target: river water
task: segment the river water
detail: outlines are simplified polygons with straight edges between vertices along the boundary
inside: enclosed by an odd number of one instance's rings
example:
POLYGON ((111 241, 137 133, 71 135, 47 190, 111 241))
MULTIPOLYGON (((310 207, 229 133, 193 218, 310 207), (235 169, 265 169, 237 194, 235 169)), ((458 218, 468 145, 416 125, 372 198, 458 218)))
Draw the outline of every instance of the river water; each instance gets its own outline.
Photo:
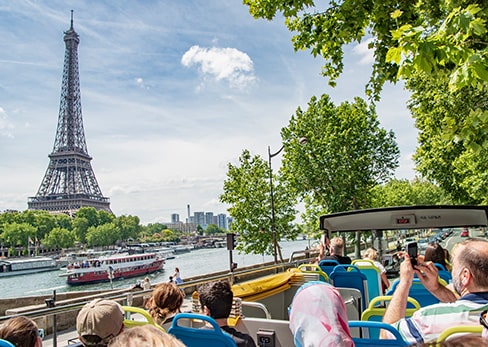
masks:
MULTIPOLYGON (((0 278, 0 298, 8 298, 26 296, 52 294, 54 289, 58 293, 62 292, 107 289, 111 288, 110 283, 102 283, 90 285, 74 286, 70 286, 66 284, 66 277, 59 277, 63 270, 18 276, 0 278)), ((149 275, 152 283, 168 281, 169 277, 174 273, 175 266, 179 268, 183 279, 208 273, 229 270, 229 251, 225 248, 206 248, 204 249, 197 249, 187 253, 177 254, 175 258, 166 260, 164 271, 149 275)), ((252 255, 237 254, 239 253, 233 250, 233 261, 237 263, 239 268, 265 262, 273 261, 274 256, 252 255)), ((298 241, 283 241, 279 243, 282 248, 283 259, 288 259, 293 251, 303 250, 313 244, 313 240, 302 240, 298 241)), ((126 288, 134 284, 143 277, 113 281, 113 288, 126 288)))

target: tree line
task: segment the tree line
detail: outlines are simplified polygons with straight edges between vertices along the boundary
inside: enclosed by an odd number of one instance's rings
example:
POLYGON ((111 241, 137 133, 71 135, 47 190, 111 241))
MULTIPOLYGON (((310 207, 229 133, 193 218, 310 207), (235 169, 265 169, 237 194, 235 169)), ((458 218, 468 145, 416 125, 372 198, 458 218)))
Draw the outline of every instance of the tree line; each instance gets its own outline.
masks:
MULTIPOLYGON (((83 207, 77 211, 74 217, 63 214, 51 214, 46 211, 31 210, 19 211, 7 211, 0 214, 0 242, 3 247, 23 247, 26 254, 28 247, 40 245, 47 249, 64 249, 76 246, 101 247, 111 246, 125 242, 129 240, 149 242, 155 241, 174 242, 180 242, 181 232, 168 229, 166 225, 161 223, 155 223, 141 226, 139 217, 128 215, 115 216, 111 213, 91 207, 83 207)), ((209 230, 215 232, 214 227, 209 230)))

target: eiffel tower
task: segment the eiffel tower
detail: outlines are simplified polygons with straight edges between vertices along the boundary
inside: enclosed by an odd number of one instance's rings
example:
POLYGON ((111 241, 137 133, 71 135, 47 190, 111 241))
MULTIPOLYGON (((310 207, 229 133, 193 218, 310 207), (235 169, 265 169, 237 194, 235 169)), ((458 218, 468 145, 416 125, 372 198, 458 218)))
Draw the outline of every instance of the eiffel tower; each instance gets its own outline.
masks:
POLYGON ((111 213, 109 199, 103 196, 90 163, 92 157, 88 154, 83 125, 79 76, 78 55, 77 50, 79 42, 79 36, 73 28, 73 11, 71 11, 71 27, 64 33, 65 51, 62 86, 57 130, 52 153, 49 155, 50 161, 44 177, 35 197, 28 198, 28 208, 32 210, 44 210, 54 213, 65 213, 72 215, 82 207, 93 207, 99 210, 105 210, 111 213))

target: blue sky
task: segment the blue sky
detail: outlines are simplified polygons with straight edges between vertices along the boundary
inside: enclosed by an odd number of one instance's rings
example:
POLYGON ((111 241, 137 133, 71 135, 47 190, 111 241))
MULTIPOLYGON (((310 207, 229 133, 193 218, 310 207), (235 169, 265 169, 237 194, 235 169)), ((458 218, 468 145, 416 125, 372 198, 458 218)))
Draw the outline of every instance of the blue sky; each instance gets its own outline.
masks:
MULTIPOLYGON (((345 71, 336 88, 331 88, 320 74, 321 60, 313 58, 308 52, 293 52, 291 41, 292 33, 288 32, 280 18, 271 22, 253 19, 242 2, 225 0, 189 1, 95 1, 19 0, 0 2, 0 209, 27 209, 27 198, 35 195, 47 168, 53 147, 58 116, 64 54, 63 34, 70 26, 70 11, 74 9, 74 28, 81 38, 78 51, 84 127, 89 154, 94 158, 91 163, 103 194, 111 199, 111 208, 116 215, 127 214, 139 216, 143 224, 168 221, 171 213, 179 213, 182 220, 186 217, 188 203, 192 213, 200 210, 226 214, 226 207, 218 202, 229 162, 236 163, 244 148, 267 159, 267 145, 274 151, 281 147, 280 131, 299 106, 305 108, 312 95, 329 94, 337 104, 357 96, 365 98, 364 86, 370 74, 371 54, 364 44, 349 46, 346 52, 345 71)), ((395 132, 401 152, 400 167, 395 176, 410 179, 414 177, 412 154, 415 150, 417 133, 405 105, 408 95, 400 85, 387 85, 376 109, 382 126, 395 132)), ((280 158, 273 158, 273 168, 278 169, 280 158)))

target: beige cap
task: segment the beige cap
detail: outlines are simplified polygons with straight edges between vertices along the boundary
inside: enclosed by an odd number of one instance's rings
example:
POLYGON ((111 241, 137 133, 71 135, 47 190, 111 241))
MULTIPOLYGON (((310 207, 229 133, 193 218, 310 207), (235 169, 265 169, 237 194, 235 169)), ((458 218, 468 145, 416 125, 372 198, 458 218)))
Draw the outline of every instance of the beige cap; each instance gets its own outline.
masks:
POLYGON ((80 311, 77 317, 76 326, 79 337, 82 343, 86 346, 94 346, 107 345, 110 340, 121 332, 124 318, 124 311, 120 304, 112 300, 100 299, 95 299, 84 306, 80 311))

